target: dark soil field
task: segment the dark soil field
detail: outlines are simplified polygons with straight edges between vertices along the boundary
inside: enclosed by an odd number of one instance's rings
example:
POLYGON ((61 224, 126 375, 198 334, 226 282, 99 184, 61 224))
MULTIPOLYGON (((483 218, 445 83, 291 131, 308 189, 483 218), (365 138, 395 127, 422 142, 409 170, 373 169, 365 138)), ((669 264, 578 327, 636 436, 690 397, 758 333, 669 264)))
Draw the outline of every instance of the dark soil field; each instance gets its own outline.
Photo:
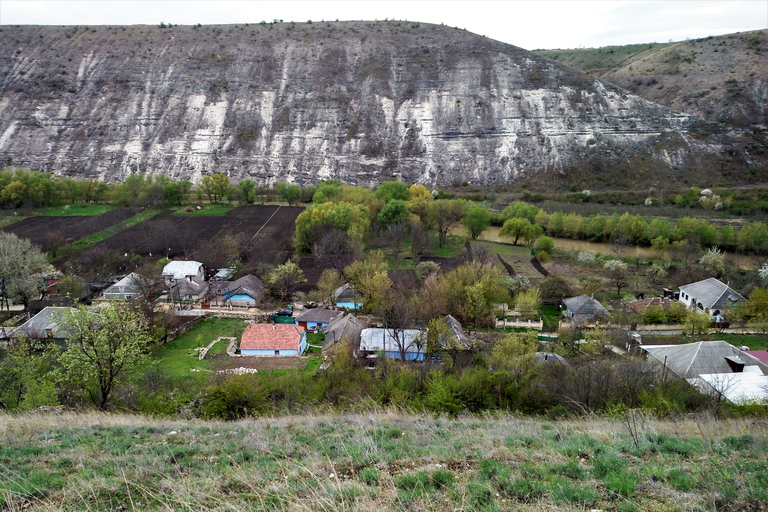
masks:
POLYGON ((234 208, 225 215, 197 215, 193 216, 175 215, 168 211, 127 229, 92 246, 86 253, 111 252, 132 252, 144 256, 190 257, 198 259, 208 266, 216 264, 217 257, 223 251, 225 246, 237 246, 245 255, 246 268, 250 268, 260 262, 273 262, 283 254, 292 253, 292 239, 295 228, 295 219, 304 209, 300 207, 252 205, 234 208))
POLYGON ((49 234, 61 235, 59 245, 72 242, 98 232, 125 220, 139 213, 140 209, 136 208, 118 208, 99 215, 91 216, 40 216, 30 217, 9 225, 1 230, 16 234, 17 236, 27 238, 47 252, 50 248, 49 234))

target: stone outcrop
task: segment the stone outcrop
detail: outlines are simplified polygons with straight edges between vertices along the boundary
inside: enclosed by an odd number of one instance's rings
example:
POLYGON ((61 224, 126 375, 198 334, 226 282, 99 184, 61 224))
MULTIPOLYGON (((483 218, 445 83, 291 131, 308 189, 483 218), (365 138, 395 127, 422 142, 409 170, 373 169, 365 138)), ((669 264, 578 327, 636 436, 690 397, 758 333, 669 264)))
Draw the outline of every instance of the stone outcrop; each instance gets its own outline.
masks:
POLYGON ((41 27, 2 27, 0 34, 0 157, 6 165, 116 182, 133 173, 141 172, 197 181, 204 175, 222 171, 235 181, 248 178, 264 185, 284 181, 306 184, 329 178, 370 186, 388 178, 428 184, 468 181, 479 184, 503 184, 541 171, 562 173, 595 157, 625 160, 639 154, 648 156, 653 172, 678 177, 701 160, 693 154, 722 154, 722 147, 708 135, 692 138, 685 134, 697 125, 691 116, 669 110, 581 72, 519 48, 446 26, 393 21, 289 23, 217 26, 41 27), (672 147, 659 141, 674 138, 672 147))

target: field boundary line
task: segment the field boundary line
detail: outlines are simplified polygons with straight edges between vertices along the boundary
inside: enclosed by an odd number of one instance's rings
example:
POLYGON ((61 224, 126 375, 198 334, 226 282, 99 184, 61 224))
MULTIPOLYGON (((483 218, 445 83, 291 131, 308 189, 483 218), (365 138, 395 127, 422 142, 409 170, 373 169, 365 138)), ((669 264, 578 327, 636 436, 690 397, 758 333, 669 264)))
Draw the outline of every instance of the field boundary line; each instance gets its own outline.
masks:
POLYGON ((269 218, 252 237, 249 241, 249 245, 253 240, 273 218, 282 206, 283 205, 281 205, 277 207, 277 208, 269 218))

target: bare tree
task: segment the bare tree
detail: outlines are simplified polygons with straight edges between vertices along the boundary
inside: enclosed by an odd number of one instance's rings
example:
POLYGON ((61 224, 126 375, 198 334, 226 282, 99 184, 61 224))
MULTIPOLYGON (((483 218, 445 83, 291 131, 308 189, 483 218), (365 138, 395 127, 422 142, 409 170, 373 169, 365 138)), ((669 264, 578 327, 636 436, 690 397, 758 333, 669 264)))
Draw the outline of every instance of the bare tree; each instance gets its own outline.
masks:
POLYGON ((323 266, 332 268, 341 272, 348 265, 360 258, 362 254, 362 248, 359 241, 351 237, 346 233, 338 229, 333 228, 326 231, 322 236, 319 242, 315 243, 313 247, 313 253, 317 261, 323 266))

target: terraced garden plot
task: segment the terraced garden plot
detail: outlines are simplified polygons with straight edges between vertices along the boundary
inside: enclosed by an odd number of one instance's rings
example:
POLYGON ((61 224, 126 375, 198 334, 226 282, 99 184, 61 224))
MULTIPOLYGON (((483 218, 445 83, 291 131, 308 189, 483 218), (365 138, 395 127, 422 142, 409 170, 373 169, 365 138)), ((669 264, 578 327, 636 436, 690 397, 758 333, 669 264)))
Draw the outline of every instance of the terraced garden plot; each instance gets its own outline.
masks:
POLYGON ((137 225, 124 230, 92 246, 88 251, 110 251, 127 252, 131 250, 140 255, 167 255, 171 257, 180 257, 204 250, 211 243, 229 236, 242 236, 249 241, 250 248, 245 262, 268 261, 278 253, 292 251, 292 239, 295 228, 295 219, 304 208, 298 207, 252 205, 234 208, 224 215, 174 215, 170 210, 137 225))
POLYGON ((20 237, 27 238, 47 252, 51 249, 48 238, 50 233, 60 233, 64 242, 70 243, 115 225, 141 212, 140 208, 118 208, 106 212, 100 215, 82 216, 78 215, 60 216, 37 216, 24 219, 2 228, 3 231, 13 233, 20 237))

